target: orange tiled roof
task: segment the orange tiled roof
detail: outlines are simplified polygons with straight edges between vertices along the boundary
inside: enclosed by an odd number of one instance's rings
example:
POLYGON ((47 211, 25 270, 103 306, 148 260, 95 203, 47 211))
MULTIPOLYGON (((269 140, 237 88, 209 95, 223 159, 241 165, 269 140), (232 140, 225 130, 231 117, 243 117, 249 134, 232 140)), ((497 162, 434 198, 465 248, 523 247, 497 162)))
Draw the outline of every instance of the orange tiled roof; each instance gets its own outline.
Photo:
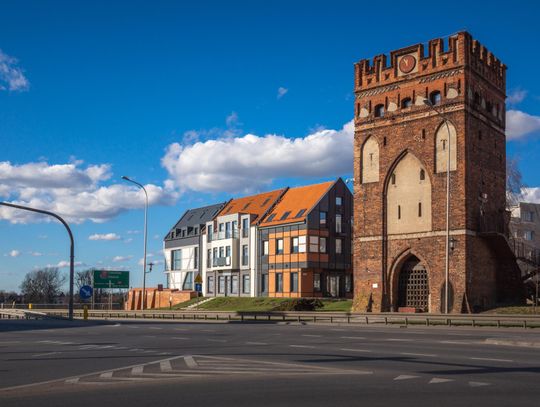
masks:
POLYGON ((248 196, 241 198, 233 199, 219 212, 217 216, 220 216, 237 213, 247 213, 257 215, 251 222, 255 223, 260 220, 260 218, 275 202, 286 189, 280 189, 255 195, 248 196))
POLYGON ((304 221, 311 210, 335 183, 335 181, 299 187, 291 188, 285 193, 281 200, 265 218, 260 225, 262 227, 304 221), (282 218, 286 212, 290 212, 284 220, 282 218))

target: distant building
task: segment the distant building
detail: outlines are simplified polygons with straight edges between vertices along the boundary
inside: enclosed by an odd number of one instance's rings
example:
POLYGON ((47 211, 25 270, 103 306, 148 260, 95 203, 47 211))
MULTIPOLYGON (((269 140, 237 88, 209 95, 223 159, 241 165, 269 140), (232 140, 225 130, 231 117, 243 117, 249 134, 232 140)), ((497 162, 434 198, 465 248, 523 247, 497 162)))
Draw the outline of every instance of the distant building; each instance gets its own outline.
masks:
POLYGON ((165 272, 167 275, 167 288, 182 290, 194 290, 194 283, 202 268, 203 238, 203 233, 207 222, 212 220, 224 206, 225 202, 213 205, 194 209, 187 210, 184 214, 168 233, 164 240, 165 272))
POLYGON ((203 245, 205 255, 203 277, 203 292, 205 296, 246 296, 251 297, 258 296, 260 292, 259 274, 256 269, 257 247, 257 225, 288 189, 284 188, 273 191, 230 200, 213 219, 206 222, 206 238, 203 245))
POLYGON ((342 180, 298 187, 289 189, 258 226, 258 254, 259 287, 260 295, 272 297, 340 297, 352 298, 353 291, 352 268, 352 221, 353 199, 351 192, 342 180))

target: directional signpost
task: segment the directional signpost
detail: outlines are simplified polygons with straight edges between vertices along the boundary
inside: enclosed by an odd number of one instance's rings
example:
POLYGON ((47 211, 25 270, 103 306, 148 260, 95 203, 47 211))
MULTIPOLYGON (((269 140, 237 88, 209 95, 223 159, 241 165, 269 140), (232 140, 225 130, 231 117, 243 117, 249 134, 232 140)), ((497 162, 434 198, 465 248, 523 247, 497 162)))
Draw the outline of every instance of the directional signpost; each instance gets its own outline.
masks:
POLYGON ((83 300, 87 300, 91 298, 93 293, 93 289, 91 286, 85 285, 80 288, 79 295, 82 301, 83 300))
POLYGON ((129 288, 129 271, 122 271, 100 270, 94 270, 94 274, 93 285, 94 288, 129 288))
POLYGON ((195 276, 195 291, 199 292, 198 293, 202 292, 202 278, 200 274, 197 274, 196 278, 195 276))

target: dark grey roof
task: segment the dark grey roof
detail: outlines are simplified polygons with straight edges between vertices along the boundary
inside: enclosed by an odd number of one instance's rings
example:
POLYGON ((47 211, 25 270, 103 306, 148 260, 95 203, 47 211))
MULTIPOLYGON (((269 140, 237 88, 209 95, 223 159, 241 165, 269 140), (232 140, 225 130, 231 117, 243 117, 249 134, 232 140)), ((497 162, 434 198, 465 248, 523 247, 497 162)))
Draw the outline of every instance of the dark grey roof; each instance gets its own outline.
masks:
POLYGON ((179 239, 186 237, 191 237, 200 235, 202 230, 207 222, 212 220, 216 216, 226 203, 225 201, 221 203, 199 208, 191 209, 187 210, 180 219, 169 232, 165 238, 164 241, 179 239))

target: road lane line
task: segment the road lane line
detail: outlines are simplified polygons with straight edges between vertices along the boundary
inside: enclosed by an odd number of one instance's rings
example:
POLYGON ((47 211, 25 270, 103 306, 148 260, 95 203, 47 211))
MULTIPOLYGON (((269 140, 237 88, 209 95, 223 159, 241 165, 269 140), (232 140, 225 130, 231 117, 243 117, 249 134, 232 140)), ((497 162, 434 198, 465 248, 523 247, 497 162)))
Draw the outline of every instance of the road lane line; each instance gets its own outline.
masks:
POLYGON ((245 342, 245 344, 250 345, 268 345, 268 343, 260 342, 245 342))
POLYGON ((172 371, 172 366, 170 361, 169 360, 165 360, 160 362, 160 370, 163 372, 167 372, 172 371))
POLYGON ((432 354, 415 353, 403 352, 402 351, 401 355, 413 356, 428 357, 435 357, 438 355, 432 354))
POLYGON ((371 350, 359 349, 343 348, 339 349, 342 351, 357 352, 363 352, 368 353, 372 352, 371 350))
POLYGON ((107 372, 103 373, 99 376, 101 379, 105 379, 112 378, 113 374, 112 370, 107 372))
POLYGON ((143 373, 144 369, 144 366, 142 365, 137 365, 139 366, 134 366, 131 370, 131 374, 133 375, 137 375, 143 373))
POLYGON ((390 339, 384 339, 387 341, 406 342, 410 342, 414 340, 412 339, 395 338, 388 338, 390 339))
POLYGON ((408 375, 399 375, 393 379, 394 381, 407 380, 417 378, 421 377, 420 376, 408 375))
POLYGON ((347 336, 343 336, 339 338, 344 339, 353 339, 364 340, 367 338, 363 337, 347 336))
POLYGON ((56 354, 60 354, 62 352, 47 352, 49 353, 38 354, 32 355, 32 357, 36 357, 47 356, 56 354))
POLYGON ((191 338, 181 337, 172 337, 172 339, 183 340, 188 340, 191 338))
POLYGON ((301 348, 307 348, 314 349, 315 347, 316 346, 304 345, 289 345, 290 347, 301 348))
POLYGON ((473 360, 488 361, 501 362, 505 362, 510 363, 514 361, 512 360, 507 359, 489 358, 473 357, 469 358, 473 360))
POLYGON ((492 384, 490 383, 482 382, 478 382, 470 381, 469 384, 469 386, 473 387, 488 386, 492 384))
POLYGON ((219 339, 207 339, 207 341, 214 342, 224 343, 228 341, 227 340, 219 339))
POLYGON ((428 383, 429 384, 435 384, 448 382, 455 381, 452 379, 438 378, 434 377, 436 378, 432 378, 428 383))
POLYGON ((303 334, 300 336, 307 337, 322 337, 322 335, 305 334, 303 334))

